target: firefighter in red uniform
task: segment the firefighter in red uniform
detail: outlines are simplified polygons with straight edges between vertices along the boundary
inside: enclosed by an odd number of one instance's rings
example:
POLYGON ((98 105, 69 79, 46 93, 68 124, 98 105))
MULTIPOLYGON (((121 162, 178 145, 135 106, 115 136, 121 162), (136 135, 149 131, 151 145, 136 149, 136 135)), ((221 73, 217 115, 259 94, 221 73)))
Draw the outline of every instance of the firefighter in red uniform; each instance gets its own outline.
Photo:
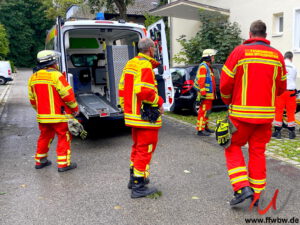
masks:
POLYGON ((225 154, 229 177, 231 183, 234 191, 234 198, 230 201, 230 205, 234 206, 242 202, 247 198, 258 199, 261 191, 265 189, 266 183, 266 160, 265 155, 266 145, 270 140, 272 133, 271 127, 275 114, 275 99, 285 91, 286 87, 286 73, 284 60, 282 54, 277 50, 269 46, 270 42, 266 39, 266 24, 259 20, 252 23, 250 29, 250 39, 246 40, 243 44, 235 48, 228 58, 222 70, 220 88, 222 98, 225 104, 229 105, 229 118, 238 130, 232 134, 231 144, 225 150, 225 154), (247 170, 241 147, 248 143, 249 159, 247 170))
POLYGON ((37 56, 38 65, 37 70, 30 78, 28 82, 28 89, 30 102, 37 113, 37 122, 39 123, 40 135, 37 144, 37 148, 35 158, 36 163, 35 168, 38 169, 51 165, 51 161, 47 159, 47 157, 50 145, 56 134, 58 137, 57 150, 57 157, 58 171, 63 172, 77 167, 76 163, 71 163, 71 148, 70 148, 72 136, 68 130, 68 126, 67 121, 73 118, 73 115, 77 115, 78 111, 78 105, 75 99, 74 93, 71 86, 68 83, 65 78, 58 70, 58 66, 57 61, 60 54, 57 52, 49 50, 40 51, 37 56))
POLYGON ((296 123, 295 120, 295 114, 297 106, 296 99, 296 86, 297 70, 293 63, 292 64, 293 54, 292 52, 286 52, 284 56, 287 73, 287 90, 281 95, 276 98, 276 111, 274 123, 275 127, 275 132, 271 135, 279 139, 281 138, 281 131, 283 123, 282 121, 283 117, 284 110, 286 109, 287 121, 287 126, 289 133, 289 139, 293 139, 296 137, 295 130, 296 123))
POLYGON ((161 115, 154 121, 150 121, 142 118, 141 109, 147 104, 163 113, 163 107, 162 109, 163 99, 158 95, 157 84, 153 70, 160 64, 157 61, 153 59, 155 50, 154 42, 148 38, 144 38, 139 41, 138 46, 140 53, 134 58, 128 61, 123 71, 119 85, 119 92, 120 104, 124 112, 126 126, 132 127, 132 136, 133 142, 130 160, 130 180, 128 185, 128 189, 132 189, 131 197, 134 198, 143 197, 157 192, 157 188, 150 188, 145 185, 149 183, 149 166, 153 152, 155 151, 158 140, 158 131, 162 124, 161 115))
POLYGON ((208 126, 208 117, 211 111, 212 107, 212 103, 215 98, 215 89, 216 91, 215 79, 211 65, 214 62, 217 51, 213 49, 205 49, 203 52, 199 67, 197 73, 194 83, 194 86, 197 91, 197 101, 200 101, 197 122, 196 127, 197 131, 197 135, 202 136, 208 136, 212 133, 215 131, 210 130, 208 126))

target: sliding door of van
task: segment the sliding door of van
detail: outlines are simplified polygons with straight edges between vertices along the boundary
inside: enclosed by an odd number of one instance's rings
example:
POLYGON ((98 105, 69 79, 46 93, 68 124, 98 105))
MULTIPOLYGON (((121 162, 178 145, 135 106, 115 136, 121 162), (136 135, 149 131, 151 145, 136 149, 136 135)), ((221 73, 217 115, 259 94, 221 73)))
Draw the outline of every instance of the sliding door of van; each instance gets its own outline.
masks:
POLYGON ((174 102, 174 90, 173 86, 170 72, 169 67, 169 57, 166 38, 165 25, 162 19, 157 22, 149 26, 147 31, 148 37, 152 39, 155 43, 156 47, 156 51, 155 58, 161 64, 156 70, 155 68, 156 78, 158 85, 159 95, 163 97, 165 103, 164 104, 164 109, 168 111, 169 111, 174 102))

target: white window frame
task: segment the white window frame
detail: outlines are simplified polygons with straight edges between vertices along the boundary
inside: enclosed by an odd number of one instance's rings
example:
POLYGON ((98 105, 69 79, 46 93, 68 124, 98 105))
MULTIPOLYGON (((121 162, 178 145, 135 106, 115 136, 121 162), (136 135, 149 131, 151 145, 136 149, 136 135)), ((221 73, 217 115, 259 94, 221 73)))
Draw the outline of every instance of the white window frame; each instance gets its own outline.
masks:
POLYGON ((298 9, 294 9, 293 24, 293 48, 294 52, 299 53, 300 53, 300 8, 296 8, 298 9), (297 19, 298 17, 298 21, 297 19))
POLYGON ((282 11, 281 13, 277 13, 273 14, 273 35, 272 35, 273 37, 282 36, 284 31, 284 15, 282 11), (282 29, 280 32, 280 19, 282 19, 282 29))

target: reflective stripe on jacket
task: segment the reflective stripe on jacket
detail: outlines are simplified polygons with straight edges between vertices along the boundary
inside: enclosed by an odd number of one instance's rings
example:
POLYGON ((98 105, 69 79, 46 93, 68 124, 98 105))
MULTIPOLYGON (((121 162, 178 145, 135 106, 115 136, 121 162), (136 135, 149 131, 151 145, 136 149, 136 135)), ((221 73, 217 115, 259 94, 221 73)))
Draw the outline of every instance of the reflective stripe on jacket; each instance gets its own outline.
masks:
POLYGON ((202 62, 199 66, 197 72, 195 81, 194 86, 197 90, 202 96, 205 96, 205 99, 209 99, 211 100, 215 99, 215 89, 216 91, 215 78, 212 69, 206 62, 202 62))
POLYGON ((48 69, 43 69, 38 71, 31 76, 28 82, 28 94, 30 102, 33 107, 37 112, 37 121, 40 123, 53 123, 66 122, 72 117, 71 113, 78 111, 78 107, 72 87, 68 83, 63 75, 58 71, 49 67, 48 69))
POLYGON ((261 38, 254 38, 246 41, 241 45, 235 48, 228 58, 222 70, 220 86, 220 90, 222 99, 225 104, 229 105, 229 115, 241 121, 257 124, 267 123, 272 122, 275 114, 275 97, 283 93, 286 89, 286 72, 284 60, 282 54, 277 50, 271 47, 268 40, 261 38))
POLYGON ((119 101, 122 108, 124 112, 125 118, 125 124, 132 127, 155 128, 160 128, 162 124, 161 116, 155 123, 151 123, 148 121, 142 120, 140 110, 141 110, 142 102, 152 104, 160 107, 163 103, 163 99, 158 95, 157 84, 153 70, 155 68, 160 64, 152 58, 139 52, 138 56, 128 61, 123 70, 119 85, 119 101))

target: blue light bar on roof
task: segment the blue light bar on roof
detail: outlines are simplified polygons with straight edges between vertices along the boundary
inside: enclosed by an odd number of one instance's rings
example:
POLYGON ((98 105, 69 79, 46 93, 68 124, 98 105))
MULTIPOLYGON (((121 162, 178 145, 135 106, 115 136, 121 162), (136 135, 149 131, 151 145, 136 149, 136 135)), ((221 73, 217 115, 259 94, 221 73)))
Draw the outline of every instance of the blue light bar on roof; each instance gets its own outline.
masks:
POLYGON ((98 12, 96 15, 96 20, 105 20, 104 13, 102 12, 98 12))

